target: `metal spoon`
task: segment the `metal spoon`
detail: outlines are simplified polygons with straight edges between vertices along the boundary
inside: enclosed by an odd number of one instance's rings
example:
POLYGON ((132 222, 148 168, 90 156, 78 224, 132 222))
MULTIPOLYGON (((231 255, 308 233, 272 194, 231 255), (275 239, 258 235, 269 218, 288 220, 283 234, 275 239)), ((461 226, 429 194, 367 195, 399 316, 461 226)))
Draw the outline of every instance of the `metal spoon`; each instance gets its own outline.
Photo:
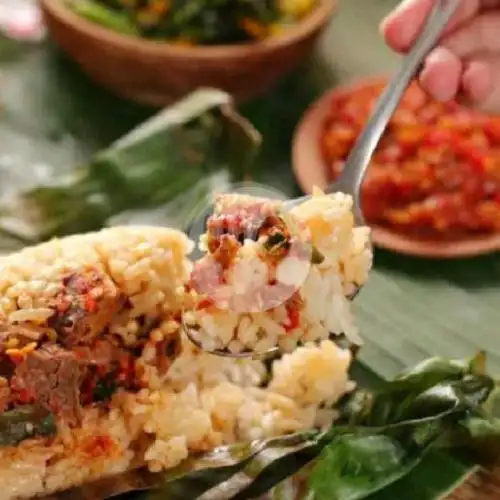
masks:
MULTIPOLYGON (((442 34, 444 29, 458 9, 463 0, 436 0, 419 36, 411 51, 404 58, 401 67, 391 79, 375 106, 371 116, 349 155, 341 176, 338 181, 328 187, 327 193, 341 192, 349 194, 353 197, 353 209, 356 225, 361 226, 365 225, 360 196, 362 183, 374 152, 385 130, 390 119, 397 108, 406 90, 418 72, 427 55, 435 46, 442 34)), ((226 350, 207 351, 220 356, 240 358, 256 358, 276 355, 279 351, 278 347, 262 353, 257 353, 249 351, 238 353, 232 353, 226 350)), ((203 233, 208 219, 212 213, 212 209, 208 208, 201 216, 190 224, 190 234, 199 232, 198 237, 203 233)), ((283 206, 287 209, 291 209, 311 198, 311 194, 285 201, 283 206)), ((196 331, 191 327, 183 323, 183 327, 188 338, 198 347, 203 349, 202 345, 196 338, 196 331)), ((353 299, 359 291, 359 287, 350 298, 353 299)))

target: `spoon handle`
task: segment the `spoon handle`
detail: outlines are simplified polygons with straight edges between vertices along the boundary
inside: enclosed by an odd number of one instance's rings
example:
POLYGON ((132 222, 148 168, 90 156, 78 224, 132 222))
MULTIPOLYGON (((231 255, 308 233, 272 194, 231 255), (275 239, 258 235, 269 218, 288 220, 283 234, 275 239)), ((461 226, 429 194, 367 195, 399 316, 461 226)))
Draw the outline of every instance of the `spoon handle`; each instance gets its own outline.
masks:
POLYGON ((354 206, 357 212, 355 218, 362 218, 359 198, 362 181, 373 154, 382 136, 391 117, 398 106, 404 93, 420 68, 425 58, 434 47, 439 39, 444 29, 460 5, 463 0, 436 0, 418 39, 409 53, 404 59, 401 67, 393 77, 378 101, 367 124, 355 144, 348 158, 342 175, 335 185, 335 189, 352 194, 354 198, 354 206))

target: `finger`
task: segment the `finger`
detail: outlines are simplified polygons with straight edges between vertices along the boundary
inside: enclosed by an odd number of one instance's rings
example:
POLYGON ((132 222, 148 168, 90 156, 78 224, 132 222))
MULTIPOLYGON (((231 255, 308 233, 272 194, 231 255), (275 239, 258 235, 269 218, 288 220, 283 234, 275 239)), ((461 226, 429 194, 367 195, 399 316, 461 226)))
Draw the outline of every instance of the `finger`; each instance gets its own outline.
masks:
POLYGON ((420 82, 423 88, 431 94, 436 99, 440 101, 447 101, 453 99, 459 91, 462 77, 463 65, 460 59, 451 52, 444 48, 437 48, 426 59, 423 69, 420 75, 420 82))
POLYGON ((462 104, 490 113, 500 114, 500 86, 496 86, 496 82, 500 81, 500 66, 497 59, 490 55, 483 54, 466 63, 462 77, 461 91, 459 94, 459 99, 462 104))
POLYGON ((474 103, 486 103, 495 88, 493 76, 494 69, 493 65, 483 60, 474 60, 466 63, 462 77, 462 82, 461 87, 467 99, 474 103))
MULTIPOLYGON (((395 51, 404 53, 412 46, 422 29, 426 19, 430 12, 436 0, 405 0, 382 22, 381 29, 382 34, 387 44, 395 51)), ((463 0, 463 1, 457 13, 447 27, 445 33, 448 33, 461 24, 470 19, 479 12, 481 5, 481 0, 463 0)))
POLYGON ((490 12, 481 14, 456 31, 443 38, 440 44, 457 55, 458 57, 467 58, 475 54, 482 52, 500 52, 500 12, 490 12))

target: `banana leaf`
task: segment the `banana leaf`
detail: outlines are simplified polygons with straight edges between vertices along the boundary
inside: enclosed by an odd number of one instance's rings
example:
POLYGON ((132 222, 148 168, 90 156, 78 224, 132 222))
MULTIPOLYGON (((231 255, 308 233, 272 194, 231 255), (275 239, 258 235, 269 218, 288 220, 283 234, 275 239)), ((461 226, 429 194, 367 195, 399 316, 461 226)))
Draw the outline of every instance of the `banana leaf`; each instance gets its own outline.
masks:
POLYGON ((224 189, 228 182, 244 181, 260 144, 260 136, 254 128, 234 110, 230 95, 217 90, 205 89, 194 93, 140 125, 108 148, 96 154, 89 163, 63 177, 55 176, 49 183, 32 188, 0 207, 0 230, 26 243, 32 243, 52 237, 93 230, 121 221, 120 213, 127 212, 126 218, 132 223, 132 211, 162 207, 163 221, 175 226, 203 199, 214 189, 224 189))
POLYGON ((472 360, 449 361, 439 358, 429 360, 389 382, 381 381, 375 390, 359 387, 339 404, 339 420, 327 431, 313 430, 280 437, 222 447, 208 453, 190 458, 176 468, 163 474, 151 474, 144 471, 135 471, 54 496, 50 500, 97 500, 113 494, 144 491, 137 499, 146 500, 208 499, 219 500, 242 500, 261 497, 270 491, 269 498, 298 499, 297 473, 309 476, 300 497, 310 500, 354 500, 391 498, 391 489, 406 488, 421 472, 418 466, 439 465, 449 460, 456 477, 457 469, 461 467, 463 472, 470 470, 470 465, 440 454, 443 449, 479 449, 486 445, 497 458, 500 454, 500 418, 489 412, 494 408, 491 403, 497 389, 496 382, 483 371, 484 356, 482 352, 472 360))

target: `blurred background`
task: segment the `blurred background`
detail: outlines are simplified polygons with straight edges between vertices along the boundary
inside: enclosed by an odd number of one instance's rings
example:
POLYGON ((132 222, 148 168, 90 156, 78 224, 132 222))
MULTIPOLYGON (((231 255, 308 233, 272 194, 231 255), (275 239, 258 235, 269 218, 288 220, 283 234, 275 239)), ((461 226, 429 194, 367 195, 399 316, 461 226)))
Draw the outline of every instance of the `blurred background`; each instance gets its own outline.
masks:
MULTIPOLYGON (((1 94, 4 124, 10 131, 10 135, 2 135, 2 151, 23 152, 30 158, 29 145, 18 147, 14 139, 16 128, 21 130, 19 141, 29 133, 35 140, 35 158, 62 165, 78 163, 100 148, 106 146, 137 124, 155 112, 154 108, 144 107, 117 98, 90 81, 77 66, 61 54, 57 47, 48 40, 21 44, 5 39, 1 43, 1 94)), ((286 170, 290 164, 290 144, 294 129, 307 106, 324 91, 335 85, 365 75, 386 73, 395 67, 397 59, 384 44, 378 32, 378 23, 398 2, 394 0, 379 0, 368 2, 361 0, 340 0, 336 12, 311 56, 300 68, 261 98, 248 102, 241 106, 241 111, 265 137, 265 149, 278 157, 271 160, 274 170, 282 163, 286 170)), ((24 0, 4 1, 4 11, 16 12, 23 3, 37 7, 37 2, 24 0)), ((280 175, 259 161, 257 165, 270 175, 280 175)), ((291 179, 289 175, 285 176, 289 185, 291 179)))

